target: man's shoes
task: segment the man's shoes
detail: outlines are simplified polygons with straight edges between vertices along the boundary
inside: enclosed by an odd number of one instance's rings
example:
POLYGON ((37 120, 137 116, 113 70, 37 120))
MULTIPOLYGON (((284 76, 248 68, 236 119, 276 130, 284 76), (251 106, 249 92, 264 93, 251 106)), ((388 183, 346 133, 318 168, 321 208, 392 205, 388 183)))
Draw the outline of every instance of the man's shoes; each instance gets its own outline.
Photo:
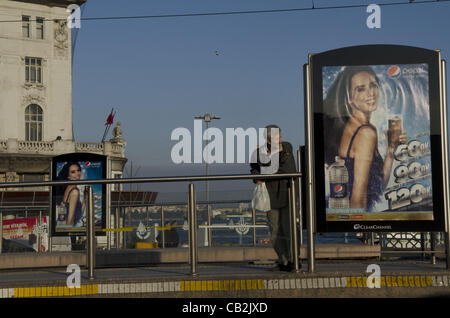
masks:
MULTIPOLYGON (((288 262, 288 264, 287 265, 283 265, 284 268, 283 271, 290 272, 294 272, 295 270, 295 266, 293 262, 288 262)), ((299 261, 299 271, 301 268, 301 264, 299 261)))
POLYGON ((281 264, 278 264, 269 270, 273 271, 284 271, 285 265, 281 264))
MULTIPOLYGON (((287 262, 289 263, 285 265, 283 264, 278 264, 270 270, 273 271, 279 271, 290 272, 294 271, 295 267, 295 265, 291 262, 287 262)), ((299 262, 299 269, 301 268, 301 264, 299 262)))
POLYGON ((294 268, 294 264, 290 262, 289 261, 287 265, 283 265, 284 268, 283 271, 288 272, 292 272, 294 268))
POLYGON ((282 264, 278 264, 270 270, 273 271, 279 271, 290 272, 292 269, 291 265, 289 263, 286 265, 282 264))

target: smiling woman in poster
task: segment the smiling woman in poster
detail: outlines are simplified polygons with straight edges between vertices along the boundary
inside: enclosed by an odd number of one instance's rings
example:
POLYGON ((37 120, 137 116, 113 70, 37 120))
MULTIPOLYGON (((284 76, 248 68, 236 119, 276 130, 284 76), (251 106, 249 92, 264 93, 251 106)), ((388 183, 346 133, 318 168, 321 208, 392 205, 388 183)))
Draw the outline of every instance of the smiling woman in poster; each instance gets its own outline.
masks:
POLYGON ((394 159, 394 150, 401 143, 407 142, 407 137, 404 131, 388 129, 384 133, 387 143, 386 154, 383 160, 378 150, 378 137, 376 127, 370 122, 372 113, 377 110, 380 94, 380 83, 374 71, 368 66, 346 66, 338 75, 328 91, 324 103, 325 163, 329 165, 333 164, 337 155, 344 161, 348 172, 347 190, 350 200, 350 208, 361 208, 370 210, 380 198, 389 180, 394 159))
MULTIPOLYGON (((73 226, 77 227, 81 226, 81 220, 83 216, 83 212, 85 208, 85 202, 81 203, 80 198, 80 192, 76 185, 68 185, 64 190, 64 192, 60 191, 60 193, 58 197, 59 201, 57 204, 64 204, 66 211, 65 219, 66 223, 66 226, 73 226)), ((63 167, 57 177, 58 180, 71 180, 75 181, 81 179, 81 166, 76 162, 67 162, 63 167)))

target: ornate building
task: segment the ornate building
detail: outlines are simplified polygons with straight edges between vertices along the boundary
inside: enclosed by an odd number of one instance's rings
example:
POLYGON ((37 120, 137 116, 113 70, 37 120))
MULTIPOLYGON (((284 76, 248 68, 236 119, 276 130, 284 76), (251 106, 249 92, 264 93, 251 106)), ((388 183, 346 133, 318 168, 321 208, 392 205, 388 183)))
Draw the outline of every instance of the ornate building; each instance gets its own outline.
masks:
MULTIPOLYGON (((120 178, 127 160, 124 155, 125 143, 121 135, 116 135, 109 141, 99 143, 74 141, 73 137, 72 124, 72 65, 71 30, 68 26, 68 6, 72 4, 83 5, 87 0, 0 0, 0 64, 0 182, 42 181, 50 179, 50 164, 52 157, 66 153, 83 152, 107 155, 109 165, 108 178, 120 178)), ((19 189, 10 189, 7 191, 16 191, 19 189)), ((115 132, 121 131, 119 127, 115 132)))

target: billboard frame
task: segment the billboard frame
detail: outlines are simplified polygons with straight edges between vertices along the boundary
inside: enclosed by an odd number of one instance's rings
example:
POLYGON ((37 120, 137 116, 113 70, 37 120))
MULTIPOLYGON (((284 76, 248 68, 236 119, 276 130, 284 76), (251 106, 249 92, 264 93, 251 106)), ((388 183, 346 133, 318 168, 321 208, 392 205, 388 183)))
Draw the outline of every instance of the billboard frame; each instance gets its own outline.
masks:
MULTIPOLYGON (((107 156, 89 153, 69 153, 53 157, 51 167, 52 167, 51 176, 52 181, 57 181, 57 162, 84 162, 88 161, 95 162, 101 162, 102 166, 101 179, 106 179, 107 169, 107 156)), ((80 227, 80 230, 60 231, 56 231, 56 224, 57 220, 56 211, 56 195, 57 187, 53 186, 50 191, 51 195, 51 203, 50 218, 51 236, 86 236, 87 227, 80 227)), ((102 212, 101 223, 101 228, 95 226, 95 236, 103 236, 107 234, 101 230, 106 228, 106 221, 107 215, 106 211, 107 207, 106 202, 107 202, 106 193, 106 184, 101 184, 102 190, 101 208, 102 212)))
POLYGON ((309 83, 306 87, 310 87, 309 91, 305 88, 305 95, 309 94, 310 98, 305 109, 305 119, 306 123, 310 122, 312 127, 311 136, 308 140, 311 144, 309 154, 311 163, 308 183, 310 184, 310 200, 314 200, 314 205, 310 207, 315 210, 317 232, 379 232, 444 231, 447 227, 447 220, 446 216, 447 204, 445 197, 447 179, 443 174, 447 169, 446 152, 444 131, 446 131, 446 118, 444 118, 445 97, 445 87, 442 87, 443 75, 441 56, 439 51, 415 47, 396 45, 363 45, 337 49, 317 54, 310 54, 307 66, 311 70, 306 78, 309 83), (430 141, 432 172, 431 180, 433 195, 433 220, 346 220, 334 221, 326 220, 324 156, 323 115, 323 87, 322 68, 330 66, 375 65, 419 64, 428 64, 428 75, 430 123, 430 141))

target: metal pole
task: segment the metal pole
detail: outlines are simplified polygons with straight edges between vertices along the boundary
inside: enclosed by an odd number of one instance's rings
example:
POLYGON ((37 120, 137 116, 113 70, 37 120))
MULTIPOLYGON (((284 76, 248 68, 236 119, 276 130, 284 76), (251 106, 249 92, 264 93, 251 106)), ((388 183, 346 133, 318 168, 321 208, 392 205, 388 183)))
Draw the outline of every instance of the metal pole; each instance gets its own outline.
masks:
POLYGON ((162 248, 164 248, 166 244, 165 243, 165 223, 164 212, 164 208, 165 207, 161 206, 161 220, 162 236, 162 248))
POLYGON ((293 177, 300 177, 299 173, 293 173, 271 174, 255 175, 248 174, 216 175, 202 176, 164 177, 141 177, 117 179, 100 179, 82 180, 74 181, 70 180, 52 181, 41 181, 19 182, 10 182, 4 183, 0 182, 0 188, 4 188, 29 187, 57 186, 72 185, 79 185, 86 186, 84 185, 102 184, 115 183, 119 184, 130 183, 149 183, 172 182, 198 182, 207 180, 211 181, 236 180, 283 179, 287 179, 293 177))
MULTIPOLYGON (((118 206, 115 210, 115 221, 114 219, 115 228, 116 230, 120 228, 119 219, 119 209, 118 206)), ((120 245, 119 244, 119 236, 120 232, 118 231, 116 231, 115 234, 115 245, 116 249, 119 249, 120 245)))
MULTIPOLYGON (((148 225, 149 223, 150 225, 149 218, 149 208, 150 207, 146 206, 146 221, 145 223, 147 227, 148 225)), ((154 237, 153 243, 157 242, 156 239, 156 234, 154 237)), ((154 232, 155 234, 156 232, 156 228, 154 232)), ((154 246, 157 246, 157 244, 154 244, 154 246)), ((151 232, 151 229, 150 230, 151 232)))
MULTIPOLYGON (((51 185, 49 195, 49 202, 48 219, 48 223, 47 229, 48 227, 48 252, 52 253, 52 226, 53 218, 52 214, 53 210, 52 205, 53 207, 53 188, 51 185)), ((53 166, 53 160, 51 160, 50 163, 50 178, 52 178, 53 166)), ((55 222, 55 227, 56 225, 56 220, 55 222)))
MULTIPOLYGON (((119 211, 119 223, 120 227, 124 227, 125 221, 125 214, 126 208, 121 208, 119 211)), ((120 237, 121 247, 123 249, 125 249, 125 234, 122 230, 120 233, 120 237)))
POLYGON ((424 233, 422 232, 420 233, 421 243, 421 247, 422 257, 422 261, 426 260, 425 259, 425 252, 424 254, 425 248, 425 240, 424 233))
POLYGON ((39 211, 38 229, 37 234, 38 232, 37 241, 37 252, 40 253, 41 251, 41 243, 42 239, 41 230, 42 211, 39 211))
MULTIPOLYGON (((303 219, 302 214, 303 216, 302 205, 302 180, 303 176, 299 178, 298 179, 299 183, 297 184, 299 185, 298 190, 298 194, 299 204, 298 202, 299 210, 298 216, 299 218, 299 246, 301 250, 301 248, 303 244, 303 219)), ((302 174, 302 156, 301 151, 299 148, 297 151, 297 171, 302 174)))
MULTIPOLYGON (((126 212, 128 216, 128 221, 127 226, 130 227, 132 226, 132 212, 131 207, 127 207, 126 210, 126 212)), ((131 233, 129 232, 127 233, 126 234, 126 244, 128 244, 130 242, 131 238, 131 233)))
MULTIPOLYGON (((209 201, 209 183, 210 182, 206 181, 206 194, 207 208, 207 212, 208 238, 208 246, 211 246, 212 244, 212 229, 210 228, 211 222, 211 211, 209 201)), ((208 152, 206 152, 207 157, 206 160, 206 176, 208 176, 209 172, 208 167, 208 163, 209 159, 208 156, 208 152)), ((206 132, 208 132, 209 127, 209 123, 207 120, 206 122, 206 132)), ((208 137, 207 135, 207 139, 208 141, 208 137)))
MULTIPOLYGON (((305 115, 306 124, 305 126, 306 146, 307 154, 306 152, 307 164, 307 195, 308 211, 307 215, 308 243, 308 271, 311 273, 315 271, 314 240, 314 220, 313 220, 315 208, 314 203, 314 187, 313 183, 314 179, 313 174, 313 136, 312 117, 311 92, 310 69, 310 65, 304 65, 304 74, 305 96, 306 100, 305 115)), ((309 58, 311 58, 310 54, 309 58)))
MULTIPOLYGON (((112 184, 108 183, 107 185, 106 183, 106 227, 107 229, 111 228, 111 196, 112 184)), ((112 174, 111 170, 112 168, 111 159, 107 158, 107 174, 108 178, 112 178, 112 174)), ((109 251, 111 248, 111 234, 112 234, 109 230, 106 235, 107 235, 107 250, 109 251)))
MULTIPOLYGON (((211 208, 209 202, 209 183, 207 178, 206 181, 206 190, 207 212, 207 221, 208 229, 207 234, 208 232, 208 246, 211 246, 212 242, 212 229, 210 228, 211 222, 211 208)), ((205 114, 201 116, 195 116, 194 118, 198 119, 202 119, 206 124, 206 133, 208 134, 209 123, 211 120, 216 119, 222 119, 218 116, 212 116, 209 114, 205 114)), ((206 165, 206 176, 208 176, 208 163, 209 161, 208 154, 207 152, 206 165)), ((206 139, 209 140, 209 137, 207 134, 206 139)))
POLYGON ((293 260, 295 272, 297 273, 299 272, 298 247, 297 235, 296 218, 296 210, 295 187, 295 179, 291 177, 290 182, 290 187, 289 192, 290 198, 289 203, 290 201, 290 212, 291 242, 291 253, 293 260))
POLYGON ((94 214, 93 193, 92 186, 88 186, 88 198, 87 221, 87 250, 88 256, 87 254, 88 265, 89 279, 92 280, 94 279, 95 257, 95 241, 94 214))
POLYGON ((436 256, 434 252, 435 250, 435 232, 430 232, 430 239, 431 257, 431 264, 434 265, 436 264, 436 256))
POLYGON ((189 252, 191 268, 191 276, 197 276, 197 234, 196 229, 197 225, 196 212, 196 206, 195 197, 194 184, 190 182, 189 186, 188 201, 188 212, 189 234, 189 252))
POLYGON ((256 210, 254 209, 252 209, 252 217, 253 233, 253 245, 255 248, 256 244, 256 226, 255 228, 256 222, 256 210))

